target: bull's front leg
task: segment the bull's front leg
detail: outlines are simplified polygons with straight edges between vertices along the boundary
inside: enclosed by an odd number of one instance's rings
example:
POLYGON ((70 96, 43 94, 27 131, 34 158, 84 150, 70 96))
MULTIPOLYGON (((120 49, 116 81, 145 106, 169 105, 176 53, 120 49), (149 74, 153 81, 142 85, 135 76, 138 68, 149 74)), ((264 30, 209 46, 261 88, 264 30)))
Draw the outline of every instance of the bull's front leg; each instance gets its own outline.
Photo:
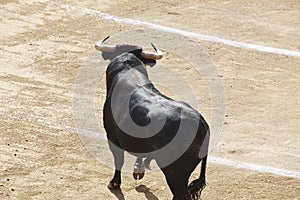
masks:
POLYGON ((135 180, 139 180, 143 178, 145 173, 145 166, 143 160, 143 159, 138 157, 136 160, 135 164, 134 165, 133 172, 133 176, 135 180))
POLYGON ((123 166, 124 162, 124 150, 117 148, 109 142, 109 146, 112 152, 114 159, 115 171, 114 176, 110 182, 109 181, 108 187, 110 190, 115 189, 116 189, 120 188, 121 182, 121 170, 123 166))

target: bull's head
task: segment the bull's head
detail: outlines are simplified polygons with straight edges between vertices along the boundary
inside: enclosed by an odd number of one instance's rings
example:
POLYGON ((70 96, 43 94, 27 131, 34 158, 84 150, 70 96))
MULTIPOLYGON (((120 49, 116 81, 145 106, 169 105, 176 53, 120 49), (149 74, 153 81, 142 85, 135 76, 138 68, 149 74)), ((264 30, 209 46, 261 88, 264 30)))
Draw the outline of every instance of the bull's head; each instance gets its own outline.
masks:
POLYGON ((144 51, 141 47, 137 46, 124 44, 122 45, 114 45, 116 46, 110 45, 105 45, 104 43, 109 37, 108 35, 107 37, 100 41, 96 43, 95 48, 100 51, 102 52, 102 56, 106 61, 107 59, 111 60, 120 54, 128 52, 128 53, 132 53, 136 56, 145 64, 153 65, 157 62, 154 60, 158 60, 161 59, 163 55, 162 52, 151 43, 151 44, 155 51, 155 53, 146 51, 144 51))

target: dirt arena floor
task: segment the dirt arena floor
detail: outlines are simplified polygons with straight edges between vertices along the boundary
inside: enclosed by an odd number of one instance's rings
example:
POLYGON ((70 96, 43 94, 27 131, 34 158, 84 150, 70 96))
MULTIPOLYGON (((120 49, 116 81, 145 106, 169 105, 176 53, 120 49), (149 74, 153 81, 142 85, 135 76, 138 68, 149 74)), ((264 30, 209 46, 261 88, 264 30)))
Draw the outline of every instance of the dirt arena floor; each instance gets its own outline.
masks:
MULTIPOLYGON (((144 180, 135 181, 130 173, 124 172, 121 190, 112 192, 107 189, 107 185, 113 174, 113 168, 95 158, 86 148, 76 132, 73 111, 73 91, 78 73, 85 60, 94 50, 94 43, 108 35, 112 36, 124 31, 140 27, 107 20, 87 10, 94 10, 116 16, 130 18, 196 33, 216 36, 227 39, 300 52, 300 2, 296 0, 284 1, 267 1, 255 0, 248 2, 239 0, 217 1, 200 0, 196 1, 163 0, 159 1, 134 0, 130 1, 122 0, 115 1, 93 0, 80 1, 70 0, 0 0, 0 23, 1 39, 0 60, 2 64, 0 70, 0 199, 115 199, 122 200, 143 199, 152 200, 173 198, 161 171, 147 171, 144 180), (81 9, 71 9, 67 6, 74 6, 81 9)), ((224 85, 226 111, 222 134, 209 156, 291 171, 298 174, 298 178, 279 175, 230 166, 220 162, 209 162, 207 168, 207 185, 200 199, 300 199, 300 123, 300 57, 269 53, 226 45, 218 43, 192 39, 205 50, 218 70, 224 85)), ((165 52, 165 56, 160 62, 167 64, 182 63, 174 69, 183 74, 193 87, 199 102, 201 113, 211 122, 208 92, 203 83, 184 62, 165 52)), ((98 100, 96 107, 100 125, 105 92, 105 82, 102 78, 97 87, 98 100)), ((200 170, 197 168, 191 179, 199 175, 200 170)), ((161 77, 170 81, 172 77, 161 77)), ((168 87, 161 90, 168 92, 168 87)))

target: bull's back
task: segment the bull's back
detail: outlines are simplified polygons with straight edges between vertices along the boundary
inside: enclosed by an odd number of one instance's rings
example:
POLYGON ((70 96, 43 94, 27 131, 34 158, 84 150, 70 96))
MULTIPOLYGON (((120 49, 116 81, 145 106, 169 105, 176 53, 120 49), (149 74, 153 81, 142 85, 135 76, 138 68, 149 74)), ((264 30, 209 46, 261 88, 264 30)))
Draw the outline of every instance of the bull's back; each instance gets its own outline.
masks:
MULTIPOLYGON (((135 92, 132 95, 129 104, 129 113, 122 112, 118 113, 121 119, 125 119, 129 117, 136 125, 145 129, 150 129, 150 127, 158 132, 142 132, 129 133, 119 128, 123 125, 119 125, 116 127, 117 136, 120 146, 127 151, 141 153, 155 151, 165 146, 175 137, 179 130, 180 125, 182 122, 187 123, 186 129, 189 129, 199 125, 200 114, 186 103, 178 102, 157 93, 157 91, 153 91, 153 85, 148 85, 148 86, 136 88, 135 92), (147 133, 150 135, 142 135, 147 133), (134 138, 132 135, 138 136, 134 138)), ((187 135, 188 133, 196 129, 185 130, 187 135)), ((133 128, 132 131, 138 130, 133 128)))

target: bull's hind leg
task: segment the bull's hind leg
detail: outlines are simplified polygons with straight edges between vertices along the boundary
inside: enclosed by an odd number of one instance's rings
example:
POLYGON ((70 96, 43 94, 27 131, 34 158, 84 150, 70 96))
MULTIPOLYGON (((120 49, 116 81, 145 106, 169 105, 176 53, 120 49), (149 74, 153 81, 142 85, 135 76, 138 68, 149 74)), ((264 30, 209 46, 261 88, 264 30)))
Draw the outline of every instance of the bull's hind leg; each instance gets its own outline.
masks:
POLYGON ((166 178, 166 180, 170 189, 173 194, 173 200, 190 200, 188 190, 188 174, 184 172, 181 168, 175 167, 169 167, 162 169, 162 170, 166 178))
POLYGON ((121 182, 121 170, 123 166, 124 162, 124 150, 117 148, 109 143, 109 146, 112 152, 114 158, 114 162, 115 170, 114 176, 110 182, 108 186, 109 189, 116 189, 120 188, 121 182))

